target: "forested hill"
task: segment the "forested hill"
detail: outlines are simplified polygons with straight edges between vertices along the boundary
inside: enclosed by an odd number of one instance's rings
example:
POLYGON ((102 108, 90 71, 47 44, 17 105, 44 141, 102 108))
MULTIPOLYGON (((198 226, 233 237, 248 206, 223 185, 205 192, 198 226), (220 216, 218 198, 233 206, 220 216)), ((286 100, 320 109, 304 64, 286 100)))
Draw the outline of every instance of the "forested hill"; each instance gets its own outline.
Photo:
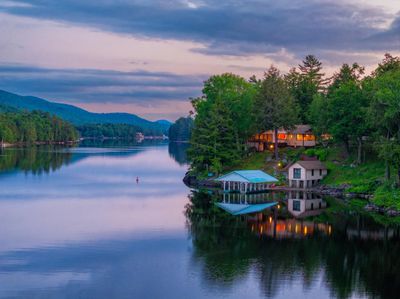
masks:
POLYGON ((158 134, 165 133, 169 130, 170 123, 166 121, 160 121, 152 122, 139 117, 137 115, 126 113, 93 113, 72 105, 56 103, 32 96, 22 96, 1 90, 0 91, 0 108, 6 106, 22 110, 32 111, 36 110, 48 112, 74 124, 74 125, 95 124, 103 124, 107 123, 112 124, 127 124, 136 126, 150 133, 158 134))

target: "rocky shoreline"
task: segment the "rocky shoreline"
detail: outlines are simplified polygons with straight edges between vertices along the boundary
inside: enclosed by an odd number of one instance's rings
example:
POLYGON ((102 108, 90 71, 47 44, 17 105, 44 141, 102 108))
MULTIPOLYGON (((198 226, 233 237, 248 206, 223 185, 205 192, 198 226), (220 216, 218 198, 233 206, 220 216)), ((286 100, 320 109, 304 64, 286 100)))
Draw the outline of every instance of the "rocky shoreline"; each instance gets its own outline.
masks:
MULTIPOLYGON (((366 202, 364 209, 367 212, 376 213, 390 217, 396 217, 400 216, 400 211, 393 208, 384 207, 378 206, 373 203, 372 204, 373 194, 362 194, 345 191, 351 186, 342 186, 334 187, 322 185, 306 191, 314 192, 314 193, 325 196, 329 196, 337 198, 348 199, 364 199, 366 202)), ((187 173, 183 179, 184 184, 191 188, 210 188, 212 189, 219 188, 220 184, 216 182, 211 179, 199 179, 194 175, 187 173)), ((294 189, 283 186, 275 189, 278 191, 289 191, 294 189)))

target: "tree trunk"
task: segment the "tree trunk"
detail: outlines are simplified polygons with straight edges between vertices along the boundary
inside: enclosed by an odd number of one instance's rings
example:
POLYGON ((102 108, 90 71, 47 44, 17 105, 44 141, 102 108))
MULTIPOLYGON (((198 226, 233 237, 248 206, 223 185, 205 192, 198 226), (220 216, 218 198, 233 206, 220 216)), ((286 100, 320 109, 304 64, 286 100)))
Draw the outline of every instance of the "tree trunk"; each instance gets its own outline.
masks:
POLYGON ((397 182, 396 183, 398 188, 400 185, 400 165, 398 165, 397 170, 397 182))
POLYGON ((348 158, 350 155, 350 150, 349 141, 347 140, 342 141, 344 142, 344 146, 346 158, 348 158))
POLYGON ((241 153, 241 149, 242 151, 239 139, 239 135, 237 131, 235 131, 236 146, 239 153, 241 153))
POLYGON ((362 139, 360 138, 358 138, 358 143, 357 158, 357 163, 359 166, 362 162, 362 152, 363 146, 362 139))
POLYGON ((390 166, 389 161, 386 160, 385 163, 385 177, 386 181, 389 181, 391 176, 390 171, 390 166))
MULTIPOLYGON (((387 159, 385 162, 385 177, 386 181, 389 181, 391 176, 390 169, 390 163, 387 159)), ((387 134, 387 141, 391 140, 390 139, 390 133, 388 129, 387 134)))
POLYGON ((274 145, 275 159, 276 161, 279 160, 278 144, 278 130, 276 127, 274 130, 275 139, 274 142, 275 144, 274 145))

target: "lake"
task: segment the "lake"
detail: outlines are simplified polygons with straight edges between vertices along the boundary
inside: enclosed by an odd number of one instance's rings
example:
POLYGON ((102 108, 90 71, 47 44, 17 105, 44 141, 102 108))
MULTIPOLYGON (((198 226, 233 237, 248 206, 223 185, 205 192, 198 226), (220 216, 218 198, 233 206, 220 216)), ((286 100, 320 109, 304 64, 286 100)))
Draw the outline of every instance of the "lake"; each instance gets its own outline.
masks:
MULTIPOLYGON (((181 183, 187 168, 184 145, 159 143, 129 144, 111 142, 102 144, 90 143, 71 148, 40 147, 29 149, 5 149, 0 154, 0 298, 276 298, 397 298, 400 291, 400 247, 399 228, 376 217, 371 217, 355 210, 346 210, 340 200, 312 197, 302 194, 268 194, 275 200, 280 200, 282 206, 277 213, 267 212, 261 217, 233 217, 218 209, 212 202, 219 199, 206 192, 194 192, 181 183), (290 209, 294 201, 315 203, 314 208, 303 211, 290 209)), ((264 198, 253 198, 258 202, 264 198)))

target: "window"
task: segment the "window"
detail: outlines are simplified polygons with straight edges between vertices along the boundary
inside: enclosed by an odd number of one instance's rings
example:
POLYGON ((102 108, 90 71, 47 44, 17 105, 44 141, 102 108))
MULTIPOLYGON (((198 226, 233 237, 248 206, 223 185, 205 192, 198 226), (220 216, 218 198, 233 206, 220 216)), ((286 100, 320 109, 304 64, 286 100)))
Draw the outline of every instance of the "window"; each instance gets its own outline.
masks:
POLYGON ((300 201, 296 200, 294 200, 293 203, 293 211, 300 211, 300 201))
POLYGON ((294 168, 293 173, 293 178, 296 179, 300 179, 301 177, 301 168, 294 168))
POLYGON ((296 135, 297 141, 302 141, 303 139, 303 134, 298 134, 296 135))
POLYGON ((307 134, 305 135, 304 136, 304 140, 307 141, 315 141, 315 136, 311 134, 307 134))
POLYGON ((320 176, 322 176, 322 169, 320 169, 320 176))
POLYGON ((311 174, 313 177, 314 175, 314 169, 312 169, 311 174))
POLYGON ((287 135, 283 133, 279 133, 278 136, 278 140, 286 140, 287 139, 287 135))

